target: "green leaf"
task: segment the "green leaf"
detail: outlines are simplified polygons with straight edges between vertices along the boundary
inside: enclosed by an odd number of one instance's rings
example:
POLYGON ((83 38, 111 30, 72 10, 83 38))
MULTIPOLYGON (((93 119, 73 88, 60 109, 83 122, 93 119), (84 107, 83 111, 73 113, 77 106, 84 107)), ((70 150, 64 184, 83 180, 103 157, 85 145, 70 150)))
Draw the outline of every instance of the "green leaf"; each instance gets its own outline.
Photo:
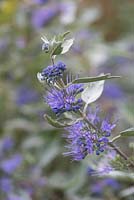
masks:
POLYGON ((112 171, 107 174, 102 176, 107 177, 109 177, 114 178, 121 181, 126 181, 126 182, 130 181, 134 181, 134 173, 130 173, 121 171, 112 171))
POLYGON ((64 33, 54 37, 52 41, 51 42, 51 46, 53 46, 51 53, 51 56, 55 56, 57 55, 66 53, 70 48, 72 46, 74 39, 65 40, 65 37, 71 32, 69 31, 68 31, 64 33))
POLYGON ((87 77, 75 79, 72 83, 72 84, 81 83, 85 83, 94 82, 102 80, 110 79, 115 78, 120 78, 120 76, 111 76, 111 74, 109 73, 107 74, 95 77, 87 77))
POLYGON ((83 169, 80 165, 79 167, 75 169, 75 173, 72 173, 71 176, 68 176, 68 174, 64 174, 61 172, 57 172, 53 173, 50 177, 49 175, 48 183, 51 187, 52 188, 62 189, 67 190, 71 190, 72 192, 77 191, 80 189, 85 182, 86 174, 85 174, 83 169))
POLYGON ((60 151, 60 146, 57 140, 52 141, 54 142, 49 143, 49 144, 40 155, 40 160, 39 158, 38 166, 42 167, 46 167, 47 166, 59 155, 60 151))
POLYGON ((74 39, 68 39, 70 40, 66 40, 62 42, 58 42, 60 43, 56 45, 56 46, 52 51, 51 56, 62 54, 63 54, 67 52, 68 52, 74 41, 74 39))
POLYGON ((65 124, 61 123, 56 120, 52 119, 49 115, 45 114, 44 117, 48 122, 48 123, 57 128, 62 128, 66 126, 65 124))
POLYGON ((70 31, 68 31, 64 33, 63 32, 62 36, 63 40, 69 33, 70 35, 70 31))
POLYGON ((64 41, 65 37, 71 32, 69 31, 67 31, 62 34, 57 35, 56 38, 57 41, 64 41))
MULTIPOLYGON (((50 117, 49 115, 45 114, 44 117, 48 122, 48 123, 57 128, 63 128, 69 126, 71 126, 81 120, 83 119, 81 118, 79 118, 73 121, 72 119, 70 122, 65 121, 67 122, 66 123, 62 123, 50 117)), ((63 118, 66 120, 69 120, 65 118, 63 118)))
POLYGON ((132 127, 128 129, 120 132, 120 135, 125 137, 134 136, 134 127, 132 127))
POLYGON ((52 51, 51 56, 57 55, 61 54, 62 50, 63 50, 62 43, 61 41, 60 43, 56 45, 56 46, 52 51))

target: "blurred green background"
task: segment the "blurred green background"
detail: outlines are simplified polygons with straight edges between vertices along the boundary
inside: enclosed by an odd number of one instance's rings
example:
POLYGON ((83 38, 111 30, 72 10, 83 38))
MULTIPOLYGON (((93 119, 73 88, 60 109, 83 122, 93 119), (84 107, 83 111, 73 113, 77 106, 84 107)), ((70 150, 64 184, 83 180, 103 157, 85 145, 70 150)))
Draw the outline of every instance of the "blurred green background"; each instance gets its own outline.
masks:
MULTIPOLYGON (((0 3, 0 200, 108 200, 134 200, 134 177, 127 177, 125 171, 122 172, 122 176, 108 177, 104 177, 100 175, 92 176, 88 173, 88 168, 92 165, 97 168, 101 158, 96 158, 96 156, 90 156, 81 162, 71 162, 71 159, 63 156, 64 148, 66 144, 62 135, 64 131, 51 127, 43 118, 44 113, 48 111, 48 108, 44 102, 43 96, 46 92, 35 76, 39 72, 50 64, 50 59, 41 49, 42 44, 41 37, 43 35, 50 39, 56 34, 63 33, 68 30, 72 31, 70 37, 74 37, 75 41, 73 46, 67 54, 57 57, 56 60, 61 60, 65 62, 70 72, 74 74, 86 75, 91 76, 98 75, 102 72, 109 72, 113 75, 122 75, 121 79, 106 81, 105 88, 102 96, 97 102, 105 113, 112 113, 115 120, 118 120, 117 127, 113 135, 113 137, 120 131, 134 125, 134 108, 133 104, 134 98, 134 68, 134 1, 132 0, 71 0, 67 1, 63 0, 1 0, 0 3), (2 162, 9 159, 18 153, 22 158, 22 162, 10 173, 6 173, 2 168, 2 162), (7 138, 13 141, 6 144, 6 147, 3 151, 3 144, 7 138), (9 182, 1 182, 6 179, 9 182)), ((120 140, 118 144, 123 151, 129 156, 134 155, 134 138, 120 140)))

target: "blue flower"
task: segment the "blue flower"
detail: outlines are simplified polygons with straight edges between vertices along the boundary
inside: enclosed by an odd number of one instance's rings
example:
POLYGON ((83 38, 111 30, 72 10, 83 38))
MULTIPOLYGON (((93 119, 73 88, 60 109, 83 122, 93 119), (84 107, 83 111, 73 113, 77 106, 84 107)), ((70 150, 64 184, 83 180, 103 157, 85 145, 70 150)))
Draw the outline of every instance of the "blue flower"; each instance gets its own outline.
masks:
POLYGON ((44 68, 40 75, 41 77, 41 81, 45 80, 49 83, 53 82, 59 78, 63 76, 63 73, 66 69, 66 65, 62 62, 58 62, 57 64, 50 66, 49 66, 46 68, 44 68))
POLYGON ((64 154, 64 155, 71 156, 73 159, 78 161, 83 159, 88 155, 86 154, 91 154, 93 151, 93 141, 96 137, 96 134, 91 135, 90 130, 87 130, 86 124, 82 121, 80 121, 71 126, 66 128, 66 129, 69 133, 67 136, 66 134, 64 135, 67 139, 67 141, 69 144, 65 147, 70 150, 69 151, 65 153, 64 154))
POLYGON ((33 3, 38 4, 43 4, 48 2, 48 0, 33 0, 33 3))
POLYGON ((0 190, 2 190, 4 192, 11 192, 12 188, 13 188, 12 184, 12 180, 10 178, 4 177, 0 179, 0 190))
POLYGON ((107 138, 108 137, 111 135, 111 131, 115 128, 116 124, 114 123, 115 124, 110 124, 108 121, 108 119, 104 119, 106 120, 103 120, 101 126, 101 130, 107 138))
POLYGON ((89 121, 91 121, 94 126, 98 129, 98 140, 96 142, 96 147, 97 145, 96 151, 96 155, 98 155, 102 152, 107 148, 107 145, 109 141, 107 137, 109 137, 110 136, 112 131, 115 127, 116 125, 115 123, 111 124, 108 119, 109 118, 103 119, 101 119, 100 116, 100 111, 98 107, 94 113, 89 108, 87 116, 89 121))
POLYGON ((22 161, 22 156, 19 154, 15 154, 17 155, 14 155, 10 158, 2 161, 0 167, 5 173, 12 174, 17 168, 18 167, 21 165, 22 161))
POLYGON ((49 91, 47 97, 45 99, 48 104, 51 108, 55 114, 59 115, 65 112, 69 111, 73 111, 75 112, 81 108, 83 104, 81 98, 77 99, 76 100, 76 95, 83 91, 83 89, 82 84, 74 84, 72 85, 71 85, 66 88, 59 90, 54 88, 49 91))
POLYGON ((106 83, 103 93, 106 98, 114 99, 118 99, 116 100, 120 99, 124 99, 124 94, 122 88, 118 85, 114 83, 108 83, 107 85, 106 83))
POLYGON ((32 24, 35 29, 41 28, 45 26, 47 24, 59 14, 60 10, 61 9, 57 6, 50 6, 52 7, 48 6, 50 7, 42 7, 38 9, 33 11, 31 21, 32 24))
MULTIPOLYGON (((8 199, 6 200, 24 200, 25 197, 21 196, 20 195, 11 193, 11 194, 8 195, 8 199)), ((26 194, 26 196, 27 196, 27 195, 26 194)))
POLYGON ((8 151, 12 149, 14 145, 14 142, 12 138, 8 136, 8 137, 3 138, 2 142, 1 140, 2 145, 2 149, 1 149, 4 153, 4 151, 8 151))
POLYGON ((101 197, 99 196, 103 197, 104 191, 108 190, 109 192, 109 189, 116 191, 120 189, 120 184, 115 180, 111 178, 107 178, 102 180, 101 180, 91 186, 91 190, 93 194, 96 194, 94 195, 101 197))
POLYGON ((88 154, 92 154, 94 152, 98 155, 103 152, 107 149, 109 140, 108 141, 108 136, 110 136, 111 132, 115 126, 115 124, 111 125, 106 119, 102 120, 98 114, 98 110, 95 112, 94 113, 89 110, 88 109, 87 117, 88 121, 92 123, 95 128, 91 127, 90 124, 89 124, 83 120, 79 121, 75 123, 71 126, 66 128, 66 130, 70 133, 63 135, 66 137, 68 144, 67 146, 66 146, 69 151, 63 154, 72 156, 73 160, 81 160, 85 158, 88 154))
POLYGON ((22 106, 27 104, 32 103, 38 102, 39 98, 39 94, 33 89, 32 90, 29 86, 25 85, 23 85, 19 87, 16 92, 16 103, 18 106, 22 106))

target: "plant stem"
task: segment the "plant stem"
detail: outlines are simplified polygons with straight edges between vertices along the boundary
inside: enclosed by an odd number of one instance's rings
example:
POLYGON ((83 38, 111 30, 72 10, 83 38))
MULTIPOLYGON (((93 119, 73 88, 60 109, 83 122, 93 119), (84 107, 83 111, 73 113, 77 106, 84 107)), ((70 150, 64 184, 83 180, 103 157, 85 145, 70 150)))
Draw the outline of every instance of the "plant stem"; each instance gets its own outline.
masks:
POLYGON ((130 160, 129 160, 127 155, 119 149, 116 145, 111 142, 108 143, 110 147, 111 146, 123 159, 127 160, 130 164, 130 166, 134 167, 134 163, 130 160))
POLYGON ((54 67, 54 60, 53 56, 51 56, 51 60, 54 67))
POLYGON ((111 142, 114 142, 122 136, 120 135, 118 135, 112 139, 111 142))

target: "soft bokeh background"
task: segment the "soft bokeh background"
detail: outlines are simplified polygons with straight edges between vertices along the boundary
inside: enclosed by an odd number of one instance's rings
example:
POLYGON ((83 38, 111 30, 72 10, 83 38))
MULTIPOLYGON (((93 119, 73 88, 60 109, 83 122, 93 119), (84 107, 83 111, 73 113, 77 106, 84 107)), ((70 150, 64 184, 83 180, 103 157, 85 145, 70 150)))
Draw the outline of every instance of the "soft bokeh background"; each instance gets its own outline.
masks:
MULTIPOLYGON (((97 102, 105 113, 112 113, 118 122, 117 127, 113 135, 114 136, 120 131, 133 125, 134 121, 134 108, 133 104, 134 98, 134 40, 134 0, 77 0, 62 0, 1 0, 0 3, 0 200, 108 200, 134 200, 134 177, 127 177, 124 169, 122 176, 108 177, 103 177, 101 173, 93 176, 89 173, 89 166, 98 167, 100 162, 96 156, 90 156, 82 162, 71 162, 70 158, 66 158, 62 154, 64 151, 65 142, 62 136, 63 131, 52 127, 44 121, 43 114, 49 109, 43 101, 44 89, 36 78, 36 74, 50 63, 49 56, 40 50, 42 43, 40 38, 44 33, 50 40, 53 35, 70 30, 71 34, 70 37, 75 37, 75 42, 70 51, 66 55, 57 57, 57 60, 61 60, 65 62, 71 73, 89 76, 97 75, 103 72, 110 72, 114 75, 121 75, 122 79, 106 81, 105 88, 102 96, 97 102)), ((134 138, 120 140, 118 144, 123 151, 130 156, 134 155, 134 138)))

